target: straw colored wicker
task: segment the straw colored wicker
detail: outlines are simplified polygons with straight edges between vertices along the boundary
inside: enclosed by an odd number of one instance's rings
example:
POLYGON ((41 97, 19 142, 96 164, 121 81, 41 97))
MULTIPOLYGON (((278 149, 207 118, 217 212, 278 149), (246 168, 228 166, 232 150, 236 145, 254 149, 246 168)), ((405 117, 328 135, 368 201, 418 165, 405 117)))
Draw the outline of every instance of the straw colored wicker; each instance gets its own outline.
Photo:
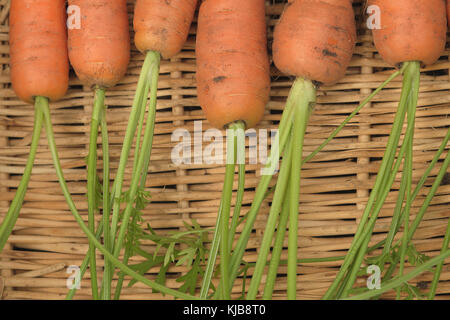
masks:
MULTIPOLYGON (((302 182, 299 233, 299 257, 304 258, 337 256, 346 254, 378 169, 399 97, 401 79, 396 79, 359 114, 326 149, 305 165, 302 182)), ((152 202, 144 212, 144 217, 158 233, 183 228, 183 222, 195 219, 204 227, 214 227, 224 176, 224 165, 193 165, 175 166, 170 160, 172 132, 177 128, 193 129, 193 121, 204 119, 196 98, 195 67, 195 25, 182 52, 170 61, 162 61, 154 146, 147 186, 152 194, 152 202)), ((66 295, 67 266, 80 265, 89 245, 69 211, 58 185, 46 140, 43 134, 25 203, 15 229, 0 259, 0 296, 4 299, 61 299, 66 295)), ((359 26, 359 37, 354 57, 346 77, 335 86, 320 89, 317 106, 308 128, 306 139, 305 155, 316 148, 372 90, 378 86, 392 71, 381 59, 373 46, 371 36, 364 23, 362 1, 355 1, 355 11, 359 26)), ((0 222, 15 192, 28 154, 33 122, 33 107, 18 100, 12 90, 9 75, 8 18, 9 0, 0 1, 0 222)), ((85 158, 88 151, 88 135, 93 94, 72 76, 69 91, 64 100, 50 105, 59 151, 70 190, 83 217, 87 219, 85 158)), ((414 147, 414 183, 418 180, 440 144, 450 123, 449 49, 437 63, 423 70, 414 147)), ((127 75, 116 88, 108 91, 106 101, 109 106, 108 116, 113 172, 117 166, 122 141, 143 57, 134 47, 127 75)), ((440 188, 415 237, 417 249, 431 257, 439 252, 450 214, 450 186, 447 181, 440 188)), ((302 299, 320 299, 336 274, 339 262, 298 265, 298 297, 302 299)), ((275 128, 292 80, 283 76, 273 69, 273 86, 266 116, 259 128, 275 128)), ((258 218, 245 257, 246 261, 255 261, 268 211, 267 201, 258 218)), ((396 197, 395 189, 389 197, 376 226, 374 241, 382 238, 388 229, 396 197)), ((140 284, 123 290, 123 299, 169 299, 140 284)), ((258 166, 248 165, 244 213, 249 209, 259 177, 258 166)), ((286 1, 272 1, 267 2, 269 37, 286 1)), ((450 259, 444 267, 438 291, 438 298, 450 298, 450 259)), ((90 281, 87 273, 75 298, 90 299, 90 281)), ((286 280, 281 276, 276 283, 274 299, 285 298, 286 280)), ((438 168, 414 204, 413 213, 420 206, 438 168)), ((410 283, 426 286, 432 278, 428 272, 410 283)), ((167 285, 176 289, 180 285, 169 276, 167 285)), ((171 273, 184 273, 186 267, 171 267, 171 273)), ((159 270, 152 269, 145 275, 153 280, 159 270)), ((234 297, 240 294, 241 284, 238 280, 234 289, 234 297)), ((130 22, 135 1, 129 1, 130 22)), ((103 266, 99 254, 99 272, 103 266)), ((204 121, 203 131, 210 127, 204 121)), ((145 248, 151 251, 155 248, 149 245, 145 248)), ((393 189, 400 185, 398 178, 393 189)))

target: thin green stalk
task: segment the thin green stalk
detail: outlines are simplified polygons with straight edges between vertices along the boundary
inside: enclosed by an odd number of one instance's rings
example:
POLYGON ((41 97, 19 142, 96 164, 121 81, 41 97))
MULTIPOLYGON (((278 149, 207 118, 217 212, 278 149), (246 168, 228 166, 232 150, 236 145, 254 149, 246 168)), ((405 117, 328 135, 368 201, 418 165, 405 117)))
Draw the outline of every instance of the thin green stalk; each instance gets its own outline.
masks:
POLYGON ((246 300, 255 300, 257 295, 261 280, 267 260, 275 231, 276 225, 283 202, 286 196, 286 191, 288 188, 291 171, 291 167, 293 154, 294 138, 291 137, 287 145, 287 151, 281 165, 279 176, 277 182, 274 196, 272 202, 264 233, 255 267, 248 291, 246 300))
MULTIPOLYGON (((80 282, 83 277, 89 266, 90 257, 89 248, 87 252, 87 253, 80 266, 79 272, 80 282)), ((99 242, 103 233, 103 220, 99 225, 95 234, 96 238, 99 242)), ((72 287, 74 288, 70 289, 65 298, 65 300, 72 300, 76 293, 77 289, 76 287, 72 287)), ((105 244, 105 248, 106 250, 106 246, 105 244)), ((108 262, 109 264, 109 259, 108 262)))
MULTIPOLYGON (((409 243, 407 238, 410 220, 410 211, 412 204, 412 192, 413 158, 413 141, 416 111, 419 89, 420 70, 416 76, 413 80, 413 85, 411 98, 408 105, 408 126, 412 127, 411 132, 408 132, 409 136, 407 143, 407 150, 405 158, 405 167, 407 184, 406 193, 406 199, 404 219, 404 226, 400 256, 400 263, 399 276, 403 275, 406 257, 406 253, 409 243)), ((400 299, 400 290, 397 290, 397 299, 400 299)))
POLYGON ((375 185, 371 193, 350 248, 338 274, 322 299, 330 299, 347 272, 359 250, 361 244, 365 238, 364 234, 363 234, 367 220, 368 220, 374 204, 378 197, 378 193, 382 190, 383 184, 394 160, 395 154, 401 134, 406 111, 406 104, 411 88, 411 80, 414 68, 412 63, 406 62, 404 65, 405 70, 404 74, 402 95, 401 96, 398 110, 395 117, 391 133, 387 144, 386 149, 376 180, 375 185))
POLYGON ((208 255, 208 260, 203 278, 200 295, 200 298, 203 300, 207 298, 216 261, 220 243, 222 228, 221 224, 222 220, 221 218, 223 205, 223 200, 221 200, 216 221, 216 225, 215 225, 213 238, 210 249, 208 255))
MULTIPOLYGON (((99 123, 100 116, 104 106, 105 90, 100 88, 96 88, 95 91, 94 105, 91 118, 90 139, 89 145, 87 185, 88 211, 88 225, 91 232, 95 234, 95 213, 97 205, 97 143, 99 123)), ((96 260, 95 247, 93 243, 89 242, 90 265, 92 297, 95 301, 99 299, 97 279, 96 260)))
MULTIPOLYGON (((114 294, 114 300, 119 300, 122 291, 125 275, 121 273, 119 276, 114 294)), ((131 248, 128 246, 126 246, 124 254, 123 261, 122 259, 123 264, 128 265, 129 259, 131 258, 132 252, 131 248)), ((135 219, 133 216, 132 223, 134 223, 135 219)))
POLYGON ((404 64, 401 69, 395 72, 390 76, 377 88, 365 99, 361 102, 359 106, 336 128, 333 132, 322 144, 303 160, 303 163, 309 162, 313 158, 333 139, 337 136, 342 129, 349 123, 351 119, 363 109, 373 98, 393 80, 404 72, 406 65, 404 64))
MULTIPOLYGON (((101 118, 101 132, 102 142, 103 164, 103 194, 102 217, 104 228, 104 244, 107 251, 111 252, 110 217, 110 169, 109 146, 108 130, 106 117, 107 111, 107 106, 104 106, 101 118)), ((103 282, 102 286, 101 297, 104 300, 109 300, 111 297, 111 288, 110 283, 103 282)), ((108 259, 104 259, 104 270, 103 281, 110 278, 111 266, 108 259)))
MULTIPOLYGON (((442 260, 436 267, 430 289, 429 296, 430 300, 434 299, 436 293, 444 263, 442 260)), ((448 250, 450 241, 450 218, 449 220, 446 231, 441 250, 441 254, 448 250)), ((441 184, 442 178, 445 174, 450 164, 450 150, 447 155, 441 168, 439 176, 440 180, 439 185, 441 184)))
MULTIPOLYGON (((237 228, 239 223, 239 219, 243 201, 245 188, 245 163, 241 164, 238 164, 238 186, 236 200, 231 223, 230 228, 229 247, 232 251, 232 249, 237 228)), ((245 145, 242 145, 241 153, 245 154, 245 145)))
POLYGON ((20 213, 20 212, 25 196, 32 171, 40 138, 43 120, 43 115, 38 105, 42 102, 40 101, 47 99, 42 97, 36 97, 35 102, 35 107, 34 124, 31 144, 28 159, 19 186, 2 223, 0 226, 0 253, 1 253, 9 237, 13 230, 20 213))
POLYGON ((84 223, 83 219, 77 210, 67 186, 63 173, 55 143, 48 105, 40 104, 39 106, 44 114, 45 125, 49 146, 55 167, 57 176, 64 196, 69 206, 69 208, 75 219, 89 240, 93 242, 97 249, 109 259, 114 266, 118 268, 123 272, 140 282, 148 286, 165 294, 173 296, 177 298, 191 300, 198 300, 198 297, 190 295, 168 288, 153 281, 147 279, 143 276, 137 273, 114 257, 100 242, 84 223))
POLYGON ((392 243, 396 234, 400 227, 403 215, 403 203, 405 199, 406 191, 408 182, 407 177, 405 170, 403 170, 402 177, 400 187, 397 198, 391 223, 388 234, 384 242, 385 244, 382 252, 382 256, 386 256, 390 254, 392 243))
MULTIPOLYGON (((265 286, 263 294, 263 300, 271 300, 277 276, 278 268, 282 262, 280 259, 282 253, 285 236, 289 218, 288 194, 290 194, 289 185, 287 190, 281 211, 278 225, 277 232, 272 252, 265 286)), ((298 263, 302 263, 300 260, 298 263)))

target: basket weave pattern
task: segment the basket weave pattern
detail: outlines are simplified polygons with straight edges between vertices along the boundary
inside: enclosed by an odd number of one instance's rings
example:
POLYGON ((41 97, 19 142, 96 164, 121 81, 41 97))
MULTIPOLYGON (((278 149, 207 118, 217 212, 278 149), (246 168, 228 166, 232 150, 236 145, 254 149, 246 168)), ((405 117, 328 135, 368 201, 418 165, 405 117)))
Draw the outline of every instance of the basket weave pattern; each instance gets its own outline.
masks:
MULTIPOLYGON (((330 257, 344 255, 350 244, 374 181, 391 127, 400 94, 401 79, 397 78, 354 118, 328 146, 304 167, 301 191, 299 230, 299 258, 330 257)), ((144 212, 144 218, 157 233, 184 229, 183 221, 194 219, 204 228, 214 227, 220 200, 225 169, 223 165, 196 164, 177 166, 170 161, 172 147, 171 134, 176 128, 194 129, 194 120, 205 120, 196 98, 195 67, 195 22, 183 51, 170 61, 162 61, 153 152, 147 184, 152 196, 152 202, 144 212)), ((46 140, 43 133, 25 202, 20 217, 5 249, 0 256, 0 296, 4 299, 60 299, 65 297, 68 266, 80 265, 88 249, 87 240, 72 216, 61 193, 46 140)), ((383 62, 373 45, 371 36, 364 23, 362 1, 355 1, 354 7, 359 27, 357 48, 346 77, 333 87, 322 87, 318 92, 318 102, 308 128, 305 140, 305 155, 313 151, 353 109, 393 71, 383 62)), ((9 0, 0 1, 0 222, 6 212, 20 180, 28 154, 33 124, 33 107, 18 100, 11 88, 9 73, 8 18, 9 0)), ((88 151, 90 117, 94 95, 90 89, 82 86, 72 73, 69 92, 63 100, 51 104, 52 120, 65 175, 79 211, 87 222, 86 179, 86 158, 88 151)), ((449 49, 437 63, 423 70, 416 126, 413 182, 417 183, 440 144, 450 124, 449 49)), ((126 77, 114 88, 107 92, 106 103, 110 108, 107 115, 110 134, 112 171, 114 175, 143 57, 133 46, 132 57, 126 77)), ((417 249, 431 257, 439 252, 450 214, 450 185, 447 180, 440 188, 414 239, 417 249)), ((299 264, 298 299, 319 299, 335 276, 339 262, 299 264)), ((292 81, 272 68, 273 84, 266 115, 259 128, 276 128, 292 81)), ((373 243, 384 238, 389 226, 400 181, 398 176, 376 226, 373 243)), ((256 223, 244 260, 255 262, 269 207, 269 200, 264 203, 256 223)), ((259 165, 248 165, 243 214, 249 209, 259 177, 259 165)), ((168 299, 139 283, 130 288, 124 287, 122 299, 168 299)), ((283 8, 283 1, 271 1, 266 5, 270 45, 274 26, 283 8)), ((450 298, 450 259, 443 268, 437 298, 450 298)), ((438 170, 438 165, 413 206, 412 219, 420 206, 438 170)), ((75 298, 90 299, 89 271, 88 271, 75 298)), ((284 299, 286 290, 286 278, 281 276, 276 283, 274 299, 284 299)), ((425 273, 410 283, 425 286, 432 278, 431 273, 425 273)), ((170 268, 173 274, 187 272, 184 266, 170 268)), ((233 290, 235 297, 240 295, 241 281, 237 281, 233 290)), ((176 288, 181 285, 168 276, 167 286, 176 288)), ((159 270, 151 269, 145 276, 154 279, 159 270)), ((144 243, 144 249, 151 252, 156 248, 150 243, 144 243)), ((129 185, 131 163, 126 174, 125 188, 129 185)), ((134 3, 130 0, 129 11, 131 22, 134 3)), ((103 261, 99 254, 98 267, 100 273, 103 261)), ((203 131, 211 127, 204 121, 203 131)), ((288 257, 286 249, 281 258, 288 257)), ((282 265, 280 273, 287 272, 282 265)))

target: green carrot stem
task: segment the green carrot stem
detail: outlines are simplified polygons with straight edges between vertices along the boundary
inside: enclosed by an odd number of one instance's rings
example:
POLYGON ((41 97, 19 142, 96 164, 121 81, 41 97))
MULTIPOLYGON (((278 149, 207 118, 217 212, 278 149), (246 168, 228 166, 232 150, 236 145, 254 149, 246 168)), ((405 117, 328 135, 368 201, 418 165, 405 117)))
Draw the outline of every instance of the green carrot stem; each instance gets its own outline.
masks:
MULTIPOLYGON (((152 70, 153 74, 151 81, 148 81, 143 91, 148 94, 150 90, 150 97, 149 112, 144 134, 144 139, 143 143, 149 143, 146 147, 141 149, 140 144, 142 133, 145 112, 147 101, 147 95, 143 96, 141 112, 139 122, 133 168, 132 177, 136 176, 141 178, 134 183, 139 183, 141 189, 145 187, 145 186, 152 149, 156 112, 157 90, 160 58, 159 54, 154 53, 153 59, 155 62, 152 70), (139 160, 143 157, 143 163, 139 168, 139 160), (146 153, 141 156, 141 151, 146 153)), ((119 300, 123 284, 124 278, 124 274, 120 274, 116 288, 114 299, 119 300)), ((130 252, 131 248, 127 246, 125 249, 123 264, 127 264, 130 257, 133 254, 130 252)), ((135 217, 133 217, 132 225, 135 222, 135 217)))
MULTIPOLYGON (((119 276, 114 294, 114 300, 119 300, 122 291, 125 274, 121 273, 120 272, 119 276)), ((131 258, 132 252, 131 247, 130 249, 128 245, 125 249, 124 256, 122 262, 123 264, 128 265, 129 259, 131 258)), ((135 218, 133 216, 133 220, 132 223, 133 223, 135 218)))
POLYGON ((330 299, 350 267, 359 250, 360 245, 364 242, 365 238, 364 230, 374 205, 378 198, 379 191, 382 191, 393 163, 401 132, 405 118, 406 109, 406 105, 411 89, 411 82, 413 74, 416 72, 417 64, 413 62, 406 62, 404 68, 404 72, 403 87, 398 110, 395 117, 391 133, 387 144, 386 149, 376 180, 375 185, 369 197, 369 199, 363 214, 350 248, 338 274, 322 299, 330 299))
POLYGON ((2 223, 0 226, 0 253, 1 253, 9 237, 13 230, 20 213, 21 208, 23 203, 33 168, 41 133, 43 119, 43 115, 38 106, 47 98, 40 97, 36 97, 35 102, 35 107, 34 124, 31 144, 28 158, 19 186, 2 223))
POLYGON ((402 214, 403 205, 405 198, 408 181, 407 177, 406 170, 403 169, 401 182, 392 219, 388 234, 384 242, 383 243, 384 245, 382 253, 382 256, 386 256, 390 254, 392 243, 396 234, 400 227, 403 215, 402 214))
POLYGON ((238 130, 243 130, 245 126, 240 122, 231 125, 227 131, 227 159, 225 177, 222 196, 222 211, 220 216, 221 222, 220 257, 220 289, 221 287, 220 295, 221 299, 230 300, 230 293, 231 289, 229 281, 230 274, 229 273, 230 248, 229 243, 229 225, 231 205, 236 161, 237 141, 239 140, 237 136, 239 134, 238 130))
POLYGON ((255 267, 246 298, 248 300, 252 300, 256 299, 262 276, 264 271, 275 231, 276 225, 283 202, 286 197, 286 192, 289 186, 289 180, 291 172, 291 168, 293 153, 294 139, 291 137, 288 142, 286 147, 287 151, 281 165, 279 176, 277 182, 274 196, 272 202, 264 233, 255 267))
POLYGON ((210 249, 208 255, 208 259, 202 283, 200 294, 200 298, 203 300, 207 298, 216 261, 220 243, 222 228, 221 224, 223 219, 221 219, 223 204, 223 200, 221 200, 216 220, 216 224, 214 230, 213 238, 210 249))
MULTIPOLYGON (((87 253, 80 266, 79 272, 80 282, 83 277, 89 266, 90 259, 90 255, 89 248, 87 252, 87 253)), ((99 225, 95 234, 96 238, 99 242, 103 233, 103 220, 99 225)), ((70 289, 65 298, 65 300, 72 300, 76 293, 77 289, 75 286, 74 287, 70 289)), ((105 244, 105 248, 106 250, 106 246, 105 244)))
POLYGON ((120 213, 120 209, 122 194, 122 190, 125 171, 137 126, 139 117, 144 104, 143 102, 148 93, 149 92, 144 92, 147 85, 151 80, 153 66, 155 63, 155 58, 158 54, 154 52, 148 52, 146 55, 137 86, 137 88, 127 126, 116 176, 114 182, 112 191, 113 195, 113 209, 111 225, 111 246, 114 246, 114 240, 116 236, 120 213))
MULTIPOLYGON (((231 251, 232 250, 237 228, 239 223, 239 219, 243 201, 245 189, 245 163, 241 164, 238 164, 238 186, 236 200, 231 223, 230 228, 229 247, 231 251)), ((243 144, 238 152, 242 152, 242 154, 245 154, 245 145, 243 144)))
MULTIPOLYGON (((97 145, 98 131, 101 113, 104 107, 105 90, 100 88, 96 88, 95 91, 94 105, 91 117, 91 122, 88 159, 87 191, 88 205, 88 225, 91 232, 95 234, 95 214, 97 203, 97 145)), ((99 299, 97 279, 96 260, 95 247, 94 245, 90 240, 89 245, 91 280, 92 297, 95 301, 99 299)))
MULTIPOLYGON (((444 263, 443 259, 441 262, 437 264, 434 274, 430 289, 429 296, 428 296, 430 300, 434 299, 436 293, 444 263)), ((442 179, 446 172, 450 164, 450 150, 445 159, 438 176, 439 186, 442 181, 442 179)), ((444 254, 445 251, 448 250, 450 241, 450 218, 449 220, 446 231, 441 250, 441 254, 444 254)))
MULTIPOLYGON (((403 275, 406 257, 406 253, 409 243, 407 238, 410 220, 410 211, 412 204, 412 186, 413 164, 413 141, 416 112, 419 90, 420 70, 418 73, 413 79, 412 93, 409 100, 408 107, 408 127, 412 127, 412 129, 406 133, 410 136, 407 142, 407 150, 405 158, 405 166, 404 170, 406 171, 406 199, 404 219, 404 226, 400 256, 400 263, 399 276, 403 275)), ((399 288, 397 291, 397 299, 399 299, 401 293, 399 288)))
MULTIPOLYGON (((104 229, 104 244, 106 249, 111 252, 110 217, 110 203, 111 199, 110 194, 110 170, 109 147, 109 143, 108 130, 106 116, 107 107, 105 105, 102 112, 101 121, 102 152, 103 154, 103 195, 102 218, 104 229)), ((101 299, 105 300, 109 300, 111 296, 111 285, 107 282, 102 283, 101 299)), ((111 266, 108 259, 104 259, 104 270, 103 281, 111 276, 111 266)))
MULTIPOLYGON (((290 193, 289 186, 288 187, 283 204, 281 211, 275 240, 272 252, 265 286, 263 294, 263 300, 271 300, 277 276, 278 268, 282 262, 280 259, 282 253, 285 236, 289 218, 289 208, 287 198, 290 193)), ((298 263, 302 263, 299 260, 298 263)))
MULTIPOLYGON (((151 57, 151 87, 152 99, 150 100, 149 111, 147 117, 147 124, 145 130, 143 142, 136 169, 137 174, 133 175, 132 178, 126 206, 123 215, 122 221, 116 241, 113 248, 113 256, 117 259, 122 248, 130 220, 130 218, 134 205, 134 200, 137 194, 141 177, 141 173, 146 162, 145 157, 149 154, 148 150, 152 147, 153 131, 154 126, 149 124, 154 123, 156 111, 156 95, 159 75, 160 55, 156 52, 151 52, 147 55, 151 57)), ((112 227, 115 227, 113 223, 112 227)))
POLYGON ((97 249, 109 259, 114 266, 138 281, 154 289, 177 298, 191 300, 196 300, 199 298, 166 287, 155 282, 147 279, 143 276, 137 273, 114 257, 100 242, 84 223, 83 219, 77 210, 67 186, 63 173, 55 143, 53 131, 51 123, 50 114, 47 105, 41 104, 40 106, 41 110, 44 114, 45 127, 46 129, 49 146, 55 166, 57 176, 62 190, 71 212, 84 233, 85 233, 89 240, 93 242, 97 249))

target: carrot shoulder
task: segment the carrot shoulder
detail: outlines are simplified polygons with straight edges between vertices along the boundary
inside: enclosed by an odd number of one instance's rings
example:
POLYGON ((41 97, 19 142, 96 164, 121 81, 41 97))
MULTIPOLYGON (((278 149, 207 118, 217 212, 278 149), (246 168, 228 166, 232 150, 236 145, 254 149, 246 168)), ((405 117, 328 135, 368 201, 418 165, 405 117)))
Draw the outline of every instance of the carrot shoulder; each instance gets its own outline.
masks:
POLYGON ((327 84, 333 84, 343 77, 352 57, 356 39, 356 29, 353 10, 350 0, 296 0, 290 2, 286 7, 274 31, 273 58, 278 69, 284 73, 297 76, 327 84))
POLYGON ((79 26, 69 27, 68 34, 69 58, 72 65, 80 80, 86 85, 90 86, 97 85, 103 88, 114 86, 123 77, 126 72, 130 56, 130 46, 129 27, 126 0, 100 0, 96 1, 76 0, 69 0, 69 5, 78 6, 81 19, 79 26))
POLYGON ((390 64, 393 65, 408 61, 419 61, 427 65, 433 64, 440 56, 444 50, 446 42, 446 32, 447 30, 445 1, 439 0, 397 0, 393 1, 389 0, 370 0, 369 5, 376 5, 380 8, 381 28, 373 30, 374 43, 384 60, 390 64))
POLYGON ((135 42, 136 46, 141 52, 154 51, 160 52, 163 58, 168 59, 177 54, 182 48, 187 38, 189 31, 197 5, 197 0, 137 0, 135 5, 134 18, 135 42))
POLYGON ((264 0, 207 0, 202 3, 199 13, 196 50, 197 60, 197 75, 198 97, 200 104, 210 123, 215 127, 222 128, 226 125, 239 120, 244 121, 247 127, 253 127, 260 121, 269 98, 270 82, 269 61, 268 59, 264 0))
POLYGON ((64 96, 68 88, 69 66, 68 59, 65 4, 65 0, 13 0, 10 6, 10 61, 12 86, 18 97, 32 104, 36 96, 46 97, 52 100, 58 100, 64 96))

